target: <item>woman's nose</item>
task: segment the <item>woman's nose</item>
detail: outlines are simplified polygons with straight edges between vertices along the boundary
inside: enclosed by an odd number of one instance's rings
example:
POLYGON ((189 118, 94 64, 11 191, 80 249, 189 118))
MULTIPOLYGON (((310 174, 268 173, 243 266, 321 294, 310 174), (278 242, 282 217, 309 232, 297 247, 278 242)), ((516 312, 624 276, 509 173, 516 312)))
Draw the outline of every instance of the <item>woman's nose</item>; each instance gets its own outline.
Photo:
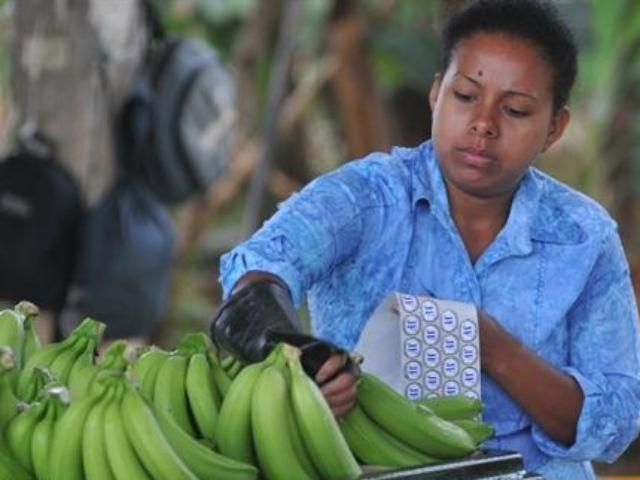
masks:
POLYGON ((481 137, 492 138, 497 137, 499 131, 491 113, 485 109, 480 110, 482 111, 477 111, 470 125, 470 132, 481 137))

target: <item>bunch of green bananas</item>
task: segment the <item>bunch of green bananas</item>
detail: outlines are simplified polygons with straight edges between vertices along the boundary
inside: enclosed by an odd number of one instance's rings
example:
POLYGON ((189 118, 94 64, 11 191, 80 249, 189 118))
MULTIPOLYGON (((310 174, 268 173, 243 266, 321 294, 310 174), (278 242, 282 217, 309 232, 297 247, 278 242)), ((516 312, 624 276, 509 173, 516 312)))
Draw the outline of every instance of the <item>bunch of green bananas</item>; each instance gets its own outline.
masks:
POLYGON ((269 480, 292 479, 354 479, 362 472, 346 442, 330 409, 318 387, 303 371, 300 361, 300 351, 292 346, 281 344, 262 362, 245 366, 237 375, 223 401, 216 431, 216 441, 220 452, 229 457, 245 462, 256 463, 264 477, 269 480))
POLYGON ((211 341, 203 332, 184 334, 175 351, 171 352, 154 347, 142 354, 132 365, 132 369, 139 382, 142 394, 150 401, 158 414, 168 414, 176 424, 193 438, 201 439, 211 446, 215 446, 215 434, 222 399, 231 383, 230 379, 219 363, 217 352, 211 341))
MULTIPOLYGON (((70 400, 68 390, 63 385, 53 382, 41 389, 35 402, 28 404, 22 404, 21 409, 6 425, 3 431, 3 441, 0 456, 13 462, 10 467, 18 472, 9 477, 1 476, 3 478, 45 478, 49 469, 51 445, 55 424, 67 408, 70 400)), ((4 472, 0 465, 0 475, 4 472)))
POLYGON ((49 369, 56 380, 65 385, 76 384, 82 382, 86 375, 87 366, 93 365, 97 347, 100 343, 105 328, 105 324, 90 318, 86 318, 71 332, 69 336, 60 342, 52 343, 43 346, 31 354, 20 372, 16 389, 17 398, 25 402, 32 402, 38 393, 38 386, 35 369, 45 367, 49 369), (80 376, 80 381, 74 378, 80 376))
POLYGON ((425 399, 418 403, 411 402, 373 375, 364 372, 359 380, 357 404, 339 425, 350 447, 361 462, 370 465, 397 467, 434 464, 468 455, 478 448, 481 443, 493 434, 493 427, 476 419, 482 410, 482 402, 462 396, 444 397, 437 399, 425 399))
POLYGON ((49 471, 45 477, 49 480, 112 479, 166 479, 187 480, 208 479, 253 480, 257 479, 257 469, 251 465, 244 464, 220 455, 186 433, 167 412, 157 412, 145 398, 126 372, 104 369, 97 373, 85 395, 72 403, 56 424, 53 436, 49 446, 49 471))

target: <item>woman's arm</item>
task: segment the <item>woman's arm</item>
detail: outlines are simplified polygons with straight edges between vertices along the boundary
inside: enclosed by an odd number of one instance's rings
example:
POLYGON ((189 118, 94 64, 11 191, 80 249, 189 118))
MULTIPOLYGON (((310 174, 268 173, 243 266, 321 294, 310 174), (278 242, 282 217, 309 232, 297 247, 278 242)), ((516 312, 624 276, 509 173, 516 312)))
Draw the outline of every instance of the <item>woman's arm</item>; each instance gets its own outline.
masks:
POLYGON ((505 330, 491 317, 485 313, 479 313, 481 361, 483 370, 495 380, 550 437, 566 445, 571 445, 575 441, 577 424, 583 402, 583 393, 576 381, 570 376, 548 364, 505 330))
POLYGON ((565 365, 552 366, 527 348, 500 327, 497 321, 483 314, 480 320, 480 334, 482 366, 514 399, 533 420, 532 435, 537 446, 545 453, 556 458, 596 460, 610 462, 615 460, 637 436, 640 429, 640 340, 638 312, 623 247, 617 233, 611 232, 608 237, 602 239, 602 250, 580 295, 566 316, 568 342, 565 365))

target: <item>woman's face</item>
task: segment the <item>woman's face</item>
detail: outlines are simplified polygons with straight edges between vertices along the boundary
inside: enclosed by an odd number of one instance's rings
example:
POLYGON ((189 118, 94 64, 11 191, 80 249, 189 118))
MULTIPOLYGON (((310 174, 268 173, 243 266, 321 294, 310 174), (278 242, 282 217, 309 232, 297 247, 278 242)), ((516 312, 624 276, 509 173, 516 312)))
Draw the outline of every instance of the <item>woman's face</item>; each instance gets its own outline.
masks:
POLYGON ((544 151, 560 137, 569 120, 569 112, 565 107, 554 115, 553 108, 552 71, 533 44, 504 34, 477 33, 461 41, 453 52, 450 64, 444 75, 436 78, 430 94, 430 102, 433 113, 432 136, 435 149, 448 186, 474 196, 486 197, 511 195, 524 173, 539 153, 544 151))

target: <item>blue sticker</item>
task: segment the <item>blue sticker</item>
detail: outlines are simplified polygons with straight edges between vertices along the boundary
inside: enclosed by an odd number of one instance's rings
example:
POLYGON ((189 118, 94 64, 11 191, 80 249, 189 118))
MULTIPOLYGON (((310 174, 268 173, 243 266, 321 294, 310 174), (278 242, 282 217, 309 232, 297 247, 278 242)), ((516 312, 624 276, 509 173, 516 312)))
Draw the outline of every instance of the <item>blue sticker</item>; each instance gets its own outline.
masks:
POLYGON ((404 326, 404 330, 407 335, 415 335, 419 332, 421 324, 419 318, 413 315, 410 315, 405 318, 403 322, 404 326))
POLYGON ((439 388, 441 384, 441 377, 438 372, 434 370, 429 370, 425 375, 424 383, 427 388, 431 390, 435 390, 439 388))
POLYGON ((456 314, 452 310, 448 310, 443 313, 441 319, 442 326, 445 331, 450 332, 456 329, 458 323, 458 319, 456 314))
POLYGON ((462 360, 466 365, 470 365, 476 362, 478 358, 478 354, 477 349, 474 345, 465 345, 462 350, 462 360))
POLYGON ((459 342, 457 337, 453 335, 447 335, 443 340, 442 344, 444 352, 449 355, 452 355, 458 352, 459 342))
POLYGON ((445 375, 446 376, 450 378, 455 376, 458 374, 459 370, 459 364, 457 360, 453 358, 447 358, 444 363, 443 368, 445 375))
POLYGON ((478 381, 479 376, 478 371, 472 367, 468 367, 463 370, 462 375, 462 381, 464 385, 468 388, 470 388, 476 385, 478 381))
POLYGON ((406 398, 413 401, 418 400, 423 397, 423 392, 422 388, 419 384, 415 383, 410 383, 412 384, 408 384, 405 390, 406 398))
POLYGON ((461 336, 463 340, 468 342, 474 340, 476 337, 477 330, 476 325, 473 321, 469 320, 465 320, 461 326, 461 336))
POLYGON ((444 389, 444 393, 446 396, 457 395, 460 393, 460 386, 456 381, 452 380, 445 382, 444 389))
POLYGON ((421 307, 422 315, 425 321, 431 322, 437 319, 438 315, 438 309, 436 303, 432 301, 428 300, 423 302, 421 307))
POLYGON ((401 298, 402 305, 404 309, 405 310, 409 312, 414 312, 418 307, 418 301, 416 297, 411 295, 402 295, 401 298))
POLYGON ((420 378, 422 374, 422 367, 420 363, 416 361, 409 361, 405 366, 405 377, 410 380, 416 380, 420 378))
POLYGON ((425 365, 431 368, 436 367, 440 362, 440 353, 437 349, 433 348, 428 348, 425 352, 424 357, 424 361, 425 365))
POLYGON ((437 327, 432 325, 428 325, 424 330, 423 335, 424 342, 428 345, 432 345, 436 344, 439 340, 440 336, 440 332, 437 327))
POLYGON ((410 338, 405 341, 405 355, 411 358, 415 358, 419 356, 421 352, 421 344, 416 338, 410 338))

